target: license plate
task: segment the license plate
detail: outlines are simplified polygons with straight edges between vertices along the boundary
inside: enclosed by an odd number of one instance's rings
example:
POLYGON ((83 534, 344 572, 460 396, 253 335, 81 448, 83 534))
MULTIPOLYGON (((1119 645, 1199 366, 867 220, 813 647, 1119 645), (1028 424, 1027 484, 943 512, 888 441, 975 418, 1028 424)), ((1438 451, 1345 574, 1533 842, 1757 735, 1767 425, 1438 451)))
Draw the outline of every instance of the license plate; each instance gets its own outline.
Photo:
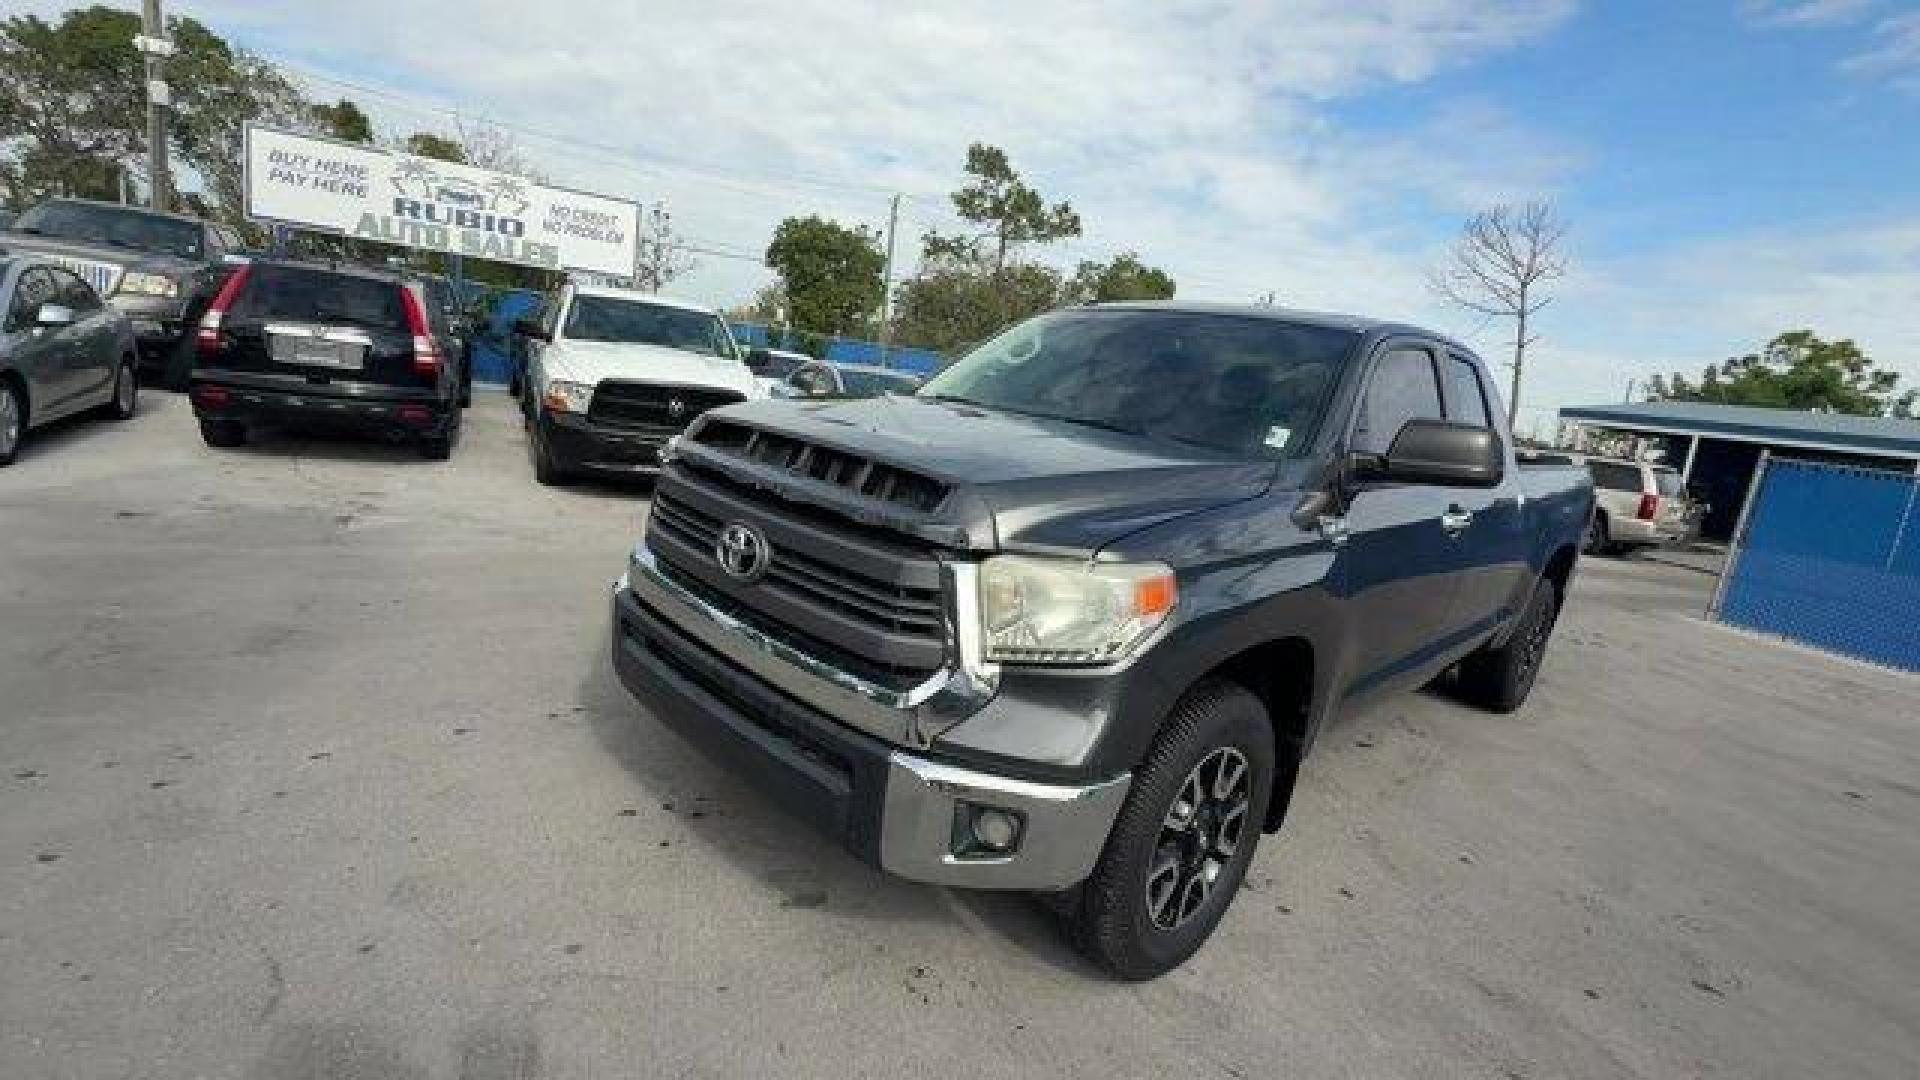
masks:
POLYGON ((272 350, 275 363, 335 370, 358 370, 364 367, 365 347, 357 343, 305 336, 275 334, 272 338, 272 350))

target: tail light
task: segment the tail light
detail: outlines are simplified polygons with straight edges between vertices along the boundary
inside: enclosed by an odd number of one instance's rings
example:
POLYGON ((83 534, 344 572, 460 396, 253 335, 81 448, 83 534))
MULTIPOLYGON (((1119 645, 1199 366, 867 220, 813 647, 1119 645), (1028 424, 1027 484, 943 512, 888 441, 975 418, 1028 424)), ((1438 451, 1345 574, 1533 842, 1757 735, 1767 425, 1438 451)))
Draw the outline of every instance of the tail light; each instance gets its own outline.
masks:
POLYGON ((415 374, 427 377, 437 377, 442 371, 443 362, 429 325, 424 307, 417 293, 410 287, 402 284, 401 291, 403 306, 412 340, 413 357, 412 368, 415 374))
POLYGON ((229 277, 203 315, 196 334, 196 346, 198 354, 204 358, 216 357, 225 347, 221 337, 221 330, 224 318, 250 275, 252 267, 244 264, 229 277))
POLYGON ((1656 518, 1659 507, 1660 499, 1658 495, 1650 493, 1643 493, 1640 499, 1636 515, 1639 520, 1651 521, 1656 518))

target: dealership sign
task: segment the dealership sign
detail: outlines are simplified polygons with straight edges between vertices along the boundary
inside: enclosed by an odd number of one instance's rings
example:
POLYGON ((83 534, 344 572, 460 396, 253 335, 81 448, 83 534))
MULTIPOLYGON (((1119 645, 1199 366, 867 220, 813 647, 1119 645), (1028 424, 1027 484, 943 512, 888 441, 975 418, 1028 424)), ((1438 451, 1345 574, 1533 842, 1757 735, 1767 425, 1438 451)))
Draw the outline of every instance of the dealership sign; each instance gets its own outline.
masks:
POLYGON ((617 277, 631 276, 636 262, 638 207, 634 203, 529 182, 514 175, 249 125, 246 132, 246 212, 252 218, 413 248, 555 269, 585 270, 617 277))

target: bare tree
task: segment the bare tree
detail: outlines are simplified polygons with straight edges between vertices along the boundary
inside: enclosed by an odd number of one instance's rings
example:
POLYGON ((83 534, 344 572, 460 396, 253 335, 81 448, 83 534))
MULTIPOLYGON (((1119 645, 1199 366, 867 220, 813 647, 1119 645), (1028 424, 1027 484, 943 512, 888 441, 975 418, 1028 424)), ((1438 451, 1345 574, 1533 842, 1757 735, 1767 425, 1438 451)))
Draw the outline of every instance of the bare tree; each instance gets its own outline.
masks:
POLYGON ((1500 204, 1470 217, 1442 264, 1430 274, 1430 285, 1439 296, 1468 310, 1514 321, 1512 379, 1508 402, 1509 427, 1517 421, 1526 348, 1539 339, 1528 330, 1532 318, 1553 300, 1545 286, 1565 275, 1568 265, 1561 245, 1569 228, 1548 202, 1532 201, 1520 205, 1500 204))
POLYGON ((686 252, 686 243, 673 228, 670 214, 663 203, 657 202, 642 210, 640 215, 635 274, 635 286, 656 293, 671 281, 692 269, 696 262, 686 252))

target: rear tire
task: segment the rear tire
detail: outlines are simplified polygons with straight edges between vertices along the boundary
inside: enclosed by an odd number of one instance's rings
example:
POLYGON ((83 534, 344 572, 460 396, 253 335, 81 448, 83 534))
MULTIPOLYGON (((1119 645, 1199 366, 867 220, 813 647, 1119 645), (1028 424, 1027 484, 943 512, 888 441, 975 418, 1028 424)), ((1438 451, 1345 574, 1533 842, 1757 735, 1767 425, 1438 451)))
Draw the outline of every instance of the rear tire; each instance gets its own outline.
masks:
POLYGON ((1542 579, 1537 584, 1519 623, 1502 646, 1494 649, 1481 649, 1461 662, 1459 684, 1462 695, 1469 702, 1493 712, 1503 714, 1514 712, 1526 701, 1537 677, 1559 611, 1559 591, 1552 581, 1542 579))
POLYGON ((1612 543, 1609 525, 1604 514, 1596 511, 1590 519, 1583 544, 1584 553, 1595 556, 1613 555, 1617 550, 1612 543))
POLYGON ((108 420, 124 421, 132 418, 136 412, 139 387, 136 362, 131 358, 125 358, 116 372, 114 384, 109 401, 101 407, 101 415, 108 420))
POLYGON ((217 448, 232 448, 244 445, 247 440, 247 432, 245 427, 240 421, 229 418, 205 418, 200 421, 200 428, 203 440, 207 446, 217 448))
POLYGON ((1079 888, 1050 896, 1070 940, 1083 954, 1122 980, 1150 980, 1182 964, 1205 943, 1230 905, 1257 847, 1274 781, 1274 735, 1266 710, 1254 695, 1230 681, 1207 681, 1189 691, 1173 709, 1139 769, 1093 873, 1079 888))

